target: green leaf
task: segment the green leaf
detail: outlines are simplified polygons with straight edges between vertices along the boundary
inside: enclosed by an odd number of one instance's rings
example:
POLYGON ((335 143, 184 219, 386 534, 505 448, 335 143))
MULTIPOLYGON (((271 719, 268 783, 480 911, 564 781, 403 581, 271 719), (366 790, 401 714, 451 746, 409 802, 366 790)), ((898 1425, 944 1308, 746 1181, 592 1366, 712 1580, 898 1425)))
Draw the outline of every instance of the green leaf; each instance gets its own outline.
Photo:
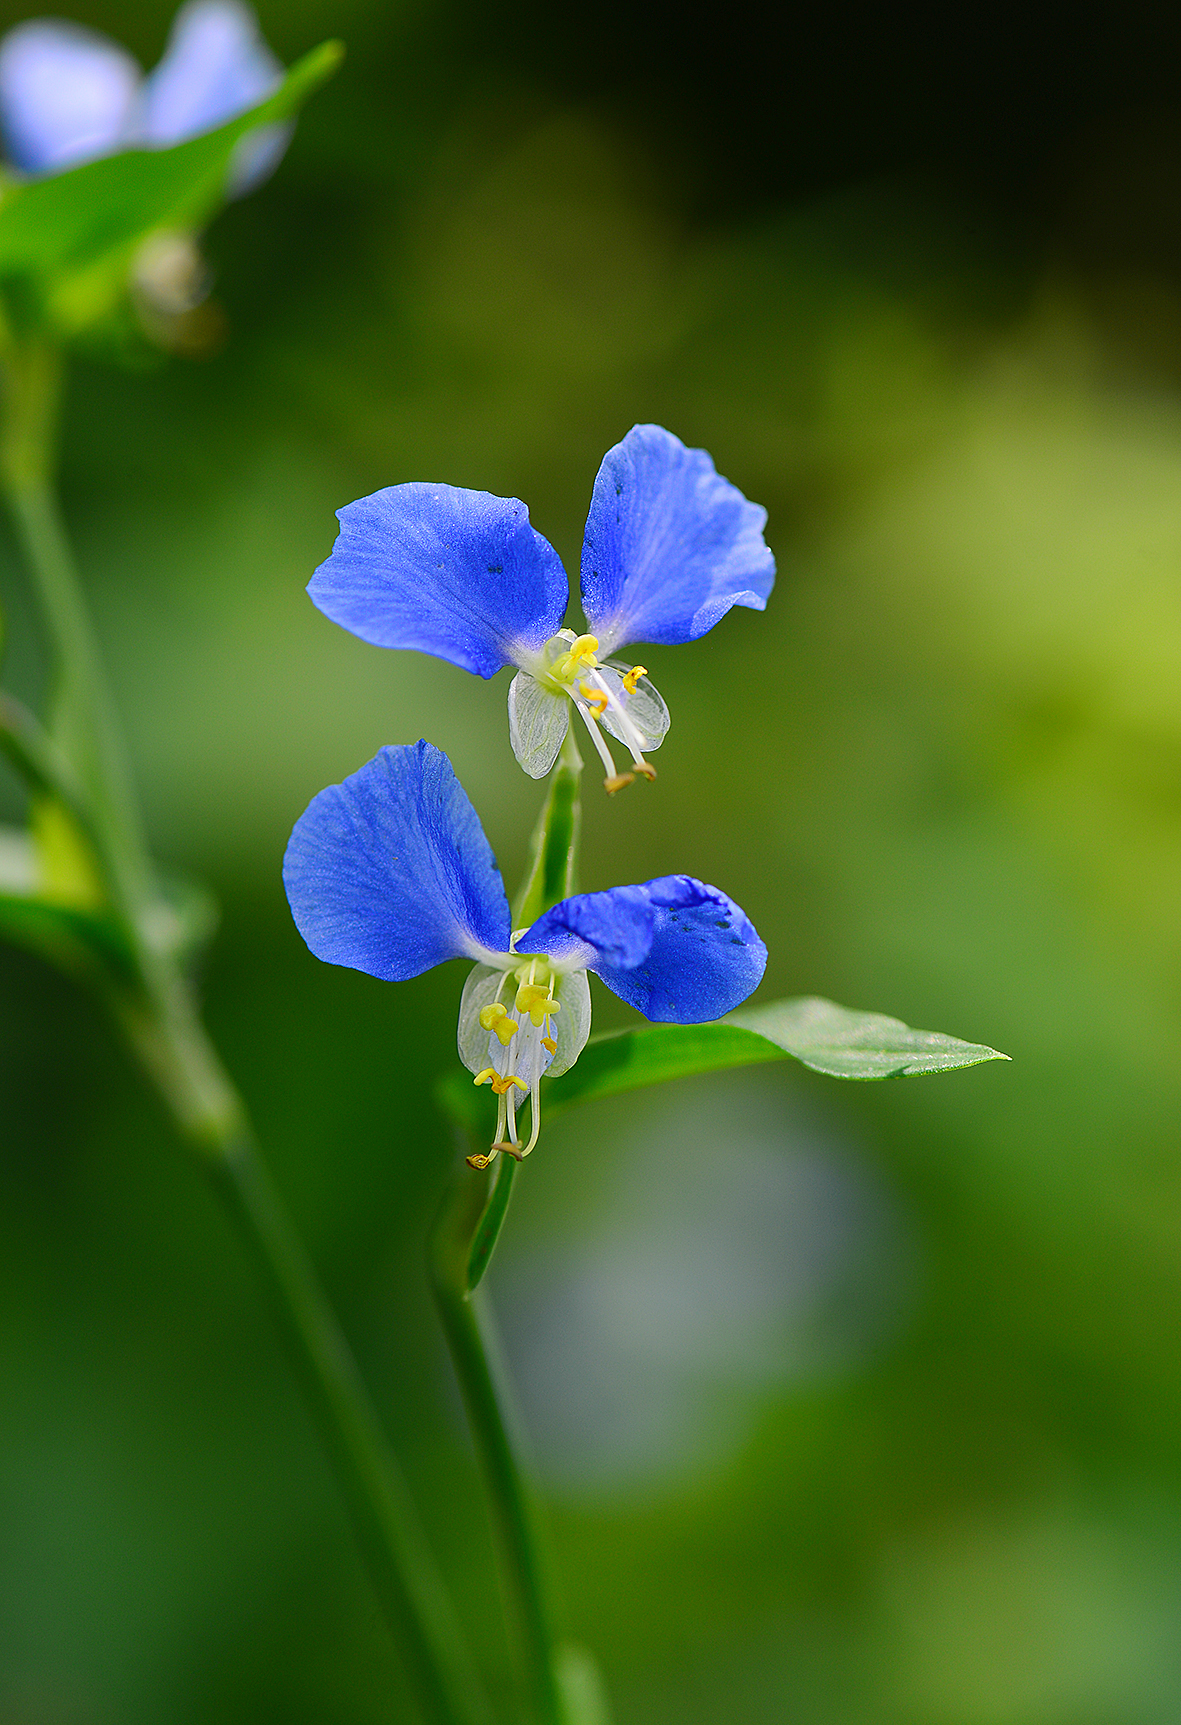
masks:
POLYGON ((42 298, 53 301, 60 321, 80 328, 115 273, 123 274, 138 243, 151 232, 161 228, 191 230, 204 224, 223 201, 229 165, 239 139, 254 128, 288 119, 341 62, 342 45, 329 40, 291 67, 281 85, 262 103, 215 130, 164 150, 135 149, 87 163, 61 174, 8 186, 0 203, 0 281, 25 277, 39 288, 42 298))
POLYGON ((72 976, 92 984, 112 975, 123 983, 134 983, 137 975, 136 962, 121 925, 103 913, 82 911, 41 899, 0 892, 0 939, 31 951, 72 976))
MULTIPOLYGON (((853 1011, 818 998, 804 997, 739 1010, 720 1021, 697 1025, 653 1025, 591 1039, 576 1065, 560 1079, 543 1081, 543 1118, 549 1118, 572 1104, 705 1072, 792 1057, 815 1070, 839 1078, 865 1080, 928 1074, 1010 1057, 996 1050, 937 1033, 910 1029, 900 1021, 877 1013, 853 1011)), ((439 1101, 454 1120, 475 1132, 487 1132, 492 1111, 485 1092, 476 1089, 466 1073, 451 1073, 439 1088, 439 1101)))
POLYGON ((735 1011, 723 1022, 755 1032, 816 1071, 846 1079, 867 1080, 937 1073, 1010 1057, 987 1046, 965 1042, 946 1034, 912 1029, 899 1020, 882 1014, 848 1009, 819 997, 803 997, 735 1011))

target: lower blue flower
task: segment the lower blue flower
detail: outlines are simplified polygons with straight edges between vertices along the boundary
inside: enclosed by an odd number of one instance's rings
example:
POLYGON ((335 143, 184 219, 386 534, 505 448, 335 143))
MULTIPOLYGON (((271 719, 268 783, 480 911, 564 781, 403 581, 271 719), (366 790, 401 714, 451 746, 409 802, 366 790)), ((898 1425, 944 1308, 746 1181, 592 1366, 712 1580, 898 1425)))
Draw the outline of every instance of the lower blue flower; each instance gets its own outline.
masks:
POLYGON ((284 884, 297 927, 314 956, 385 979, 405 980, 454 957, 476 960, 462 995, 458 1033, 459 1054, 478 1084, 490 1083, 499 1100, 496 1134, 488 1154, 468 1158, 482 1168, 500 1151, 520 1158, 534 1149, 540 1128, 540 1078, 560 1076, 573 1065, 590 1035, 588 972, 593 971, 613 992, 656 1022, 698 1023, 716 1018, 740 1004, 762 980, 767 951, 746 915, 724 893, 685 874, 571 897, 550 908, 529 929, 511 932, 509 907, 497 864, 474 810, 444 753, 422 740, 414 746, 387 747, 350 778, 319 793, 295 825, 283 863, 284 884), (516 1124, 517 1102, 531 1097, 530 1136, 522 1144, 516 1124))

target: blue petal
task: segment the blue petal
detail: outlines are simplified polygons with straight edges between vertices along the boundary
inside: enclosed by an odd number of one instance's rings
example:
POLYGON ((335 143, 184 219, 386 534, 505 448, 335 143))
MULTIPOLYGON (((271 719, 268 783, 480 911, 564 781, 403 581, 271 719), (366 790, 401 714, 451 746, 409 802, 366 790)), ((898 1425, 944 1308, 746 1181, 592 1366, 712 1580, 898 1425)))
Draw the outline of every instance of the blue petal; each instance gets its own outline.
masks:
POLYGON ((23 172, 36 174, 61 170, 117 150, 124 144, 142 73, 135 60, 112 41, 79 26, 51 19, 35 19, 17 26, 0 41, 0 120, 10 161, 23 172))
POLYGON ((419 649, 487 678, 503 666, 535 653, 559 628, 567 603, 567 582, 563 565, 547 541, 530 526, 525 504, 483 492, 422 483, 406 483, 380 491, 337 511, 342 528, 329 559, 317 569, 308 589, 314 603, 331 619, 375 646, 419 649))
POLYGON ((655 1022, 697 1023, 716 1019, 737 1006, 757 987, 766 966, 767 950, 744 913, 726 894, 689 876, 660 877, 639 887, 628 887, 567 899, 545 914, 516 944, 520 951, 545 951, 561 961, 580 960, 618 996, 655 1022))
POLYGON ((284 882, 294 919, 310 950, 320 959, 390 980, 405 980, 453 957, 483 958, 509 950, 510 914, 499 870, 478 818, 444 753, 422 740, 414 746, 388 747, 341 784, 320 791, 296 824, 283 861, 284 882))
POLYGON ((767 513, 717 474, 707 452, 690 449, 658 425, 638 425, 605 456, 596 480, 586 526, 581 568, 582 603, 591 631, 599 637, 602 657, 627 642, 682 643, 704 635, 735 604, 762 610, 774 583, 775 563, 761 535, 767 513))
POLYGON ((595 893, 577 895, 560 902, 545 913, 515 943, 521 953, 544 953, 569 967, 597 969, 601 963, 626 967, 638 965, 648 954, 653 940, 654 915, 644 887, 626 886, 595 893))
POLYGON ((165 147, 208 131, 259 103, 278 85, 283 69, 261 39, 253 12, 232 0, 192 0, 177 13, 164 55, 144 84, 139 119, 144 142, 165 147))

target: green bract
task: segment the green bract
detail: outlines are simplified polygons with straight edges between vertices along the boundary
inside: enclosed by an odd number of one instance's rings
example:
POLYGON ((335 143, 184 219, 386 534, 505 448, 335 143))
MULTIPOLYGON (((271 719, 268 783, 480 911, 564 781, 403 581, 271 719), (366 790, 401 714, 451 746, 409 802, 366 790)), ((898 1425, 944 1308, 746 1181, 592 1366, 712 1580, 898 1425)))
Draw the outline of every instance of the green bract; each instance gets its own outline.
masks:
POLYGON ((24 182, 8 181, 0 198, 0 284, 14 322, 23 330, 68 339, 103 319, 121 300, 137 249, 151 235, 163 231, 188 233, 205 225, 225 200, 227 179, 236 144, 248 131, 289 118, 341 62, 343 47, 329 40, 300 60, 266 100, 213 131, 166 149, 133 149, 45 178, 24 182))

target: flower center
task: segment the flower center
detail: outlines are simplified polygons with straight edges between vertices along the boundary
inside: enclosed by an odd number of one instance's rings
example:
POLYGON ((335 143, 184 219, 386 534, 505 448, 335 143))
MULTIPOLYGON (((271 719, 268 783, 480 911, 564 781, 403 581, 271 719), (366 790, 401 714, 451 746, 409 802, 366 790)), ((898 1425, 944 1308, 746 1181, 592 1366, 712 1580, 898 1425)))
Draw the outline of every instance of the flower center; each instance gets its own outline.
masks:
POLYGON ((489 1082, 499 1101, 495 1139, 488 1154, 475 1154, 466 1158, 471 1166, 484 1170, 500 1152, 522 1159, 534 1149, 540 1130, 540 1079, 558 1051, 549 1020, 562 1008, 554 996, 557 976, 545 956, 531 957, 503 978, 497 999, 479 1010, 479 1023, 489 1034, 489 1064, 473 1078, 477 1086, 489 1082), (516 1128, 517 1090, 530 1097, 531 1116, 529 1141, 522 1147, 516 1128), (498 998, 515 980, 517 985, 511 1006, 498 998))
POLYGON ((639 679, 648 674, 642 665, 629 668, 621 678, 618 667, 602 667, 598 658, 599 639, 592 634, 575 635, 563 629, 542 648, 542 661, 551 660, 536 679, 553 694, 566 694, 582 715, 594 745, 606 769, 605 788, 611 795, 634 781, 637 774, 654 781, 657 770, 643 757, 643 740, 627 713, 624 695, 634 695, 639 679), (632 754, 632 769, 619 774, 599 726, 609 713, 611 731, 632 754))

